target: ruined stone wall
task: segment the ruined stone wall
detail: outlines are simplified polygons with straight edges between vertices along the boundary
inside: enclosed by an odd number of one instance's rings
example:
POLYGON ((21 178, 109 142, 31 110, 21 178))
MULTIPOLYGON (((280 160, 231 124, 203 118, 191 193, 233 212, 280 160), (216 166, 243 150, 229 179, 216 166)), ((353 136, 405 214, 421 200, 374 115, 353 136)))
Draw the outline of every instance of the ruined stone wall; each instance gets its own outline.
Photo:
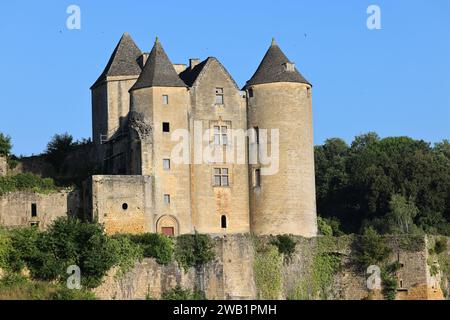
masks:
POLYGON ((6 194, 0 197, 0 225, 6 227, 27 227, 31 225, 38 225, 40 230, 45 230, 57 217, 76 216, 81 208, 81 202, 79 192, 75 190, 63 190, 63 191, 46 194, 42 194, 31 192, 14 192, 6 194), (34 203, 36 210, 36 216, 32 217, 32 207, 34 203))
POLYGON ((8 169, 7 158, 4 156, 0 155, 0 178, 1 176, 5 176, 7 175, 8 169))
POLYGON ((22 173, 32 173, 39 176, 44 177, 50 177, 55 175, 54 169, 52 165, 46 161, 43 155, 33 156, 21 158, 19 159, 17 164, 14 168, 9 170, 8 173, 10 175, 16 175, 22 173))
MULTIPOLYGON (((187 273, 174 262, 168 266, 160 266, 152 259, 145 259, 142 263, 137 263, 134 269, 122 277, 116 277, 114 270, 105 278, 105 282, 94 291, 100 299, 144 299, 148 297, 155 299, 160 298, 161 294, 177 285, 193 290, 199 281, 204 283, 205 292, 207 299, 255 299, 259 297, 256 278, 255 259, 256 255, 255 244, 255 239, 248 235, 229 235, 215 238, 216 259, 204 267, 203 275, 199 274, 192 268, 187 273)), ((402 287, 398 286, 396 298, 402 300, 406 299, 410 300, 443 299, 442 290, 433 287, 438 282, 432 281, 428 277, 430 271, 426 259, 428 249, 424 246, 413 250, 396 247, 394 243, 391 261, 399 261, 402 265, 397 274, 398 280, 402 282, 402 287)), ((308 288, 302 284, 307 284, 314 280, 313 268, 315 267, 315 255, 319 252, 320 242, 319 238, 297 238, 296 252, 291 259, 284 261, 278 275, 274 275, 274 279, 279 276, 282 284, 278 295, 280 299, 324 299, 319 296, 309 297, 302 291, 308 288)), ((367 275, 353 267, 351 263, 354 252, 352 252, 352 242, 347 238, 330 239, 337 244, 331 252, 342 257, 342 266, 333 276, 327 288, 326 299, 346 300, 383 299, 381 291, 368 291, 367 286, 367 275)), ((270 241, 270 239, 259 238, 259 241, 270 241)), ((447 257, 450 253, 446 251, 447 257)))

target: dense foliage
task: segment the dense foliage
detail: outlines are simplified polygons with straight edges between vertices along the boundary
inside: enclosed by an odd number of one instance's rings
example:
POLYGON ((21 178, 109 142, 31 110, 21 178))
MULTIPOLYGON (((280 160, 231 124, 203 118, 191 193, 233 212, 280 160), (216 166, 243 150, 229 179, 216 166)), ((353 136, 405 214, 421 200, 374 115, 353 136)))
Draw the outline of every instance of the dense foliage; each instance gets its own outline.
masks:
POLYGON ((176 241, 175 252, 175 258, 180 265, 186 270, 191 267, 195 267, 197 268, 211 261, 215 258, 215 254, 213 249, 214 245, 210 237, 206 235, 196 233, 193 235, 183 235, 178 237, 176 241))
POLYGON ((166 236, 160 234, 146 233, 147 234, 129 235, 118 235, 113 238, 126 238, 130 241, 137 245, 141 249, 143 258, 154 258, 158 263, 162 265, 166 265, 170 263, 173 259, 173 244, 172 239, 166 236))
POLYGON ((65 282, 68 276, 67 270, 68 266, 77 265, 81 270, 81 284, 88 289, 98 286, 106 274, 113 266, 117 266, 125 270, 133 266, 135 262, 142 257, 142 250, 127 238, 121 238, 107 237, 101 225, 92 223, 83 223, 74 219, 60 218, 45 232, 41 232, 35 228, 27 228, 0 231, 0 266, 8 272, 17 274, 28 268, 32 280, 65 282))
POLYGON ((450 235, 450 143, 446 140, 432 147, 429 143, 405 137, 394 137, 381 139, 374 133, 368 133, 355 138, 350 147, 342 139, 329 139, 322 145, 316 146, 315 151, 318 210, 321 216, 328 219, 333 218, 337 219, 346 233, 360 233, 366 226, 372 226, 380 233, 424 233, 450 235))
POLYGON ((76 145, 72 136, 67 133, 62 134, 55 134, 48 144, 44 154, 48 162, 53 165, 54 168, 59 172, 61 165, 69 153, 73 151, 76 145))
POLYGON ((42 281, 37 281, 31 280, 23 276, 16 274, 8 274, 0 280, 0 300, 91 300, 95 299, 95 295, 91 292, 85 289, 77 290, 71 290, 60 284, 51 283, 42 281))
POLYGON ((182 301, 189 300, 205 300, 205 297, 203 293, 197 291, 193 291, 185 289, 184 289, 180 286, 176 286, 176 287, 170 290, 163 293, 161 297, 161 300, 184 300, 182 301))
POLYGON ((11 151, 12 146, 11 139, 10 137, 0 132, 0 155, 5 156, 9 156, 11 151))
POLYGON ((290 260, 296 249, 296 241, 291 236, 287 235, 277 235, 276 238, 271 241, 271 244, 278 248, 279 253, 282 254, 285 258, 285 260, 290 260))
POLYGON ((52 192, 58 190, 52 178, 42 178, 36 175, 29 173, 21 173, 14 176, 10 176, 0 177, 0 195, 10 192, 19 191, 30 191, 42 193, 52 192))

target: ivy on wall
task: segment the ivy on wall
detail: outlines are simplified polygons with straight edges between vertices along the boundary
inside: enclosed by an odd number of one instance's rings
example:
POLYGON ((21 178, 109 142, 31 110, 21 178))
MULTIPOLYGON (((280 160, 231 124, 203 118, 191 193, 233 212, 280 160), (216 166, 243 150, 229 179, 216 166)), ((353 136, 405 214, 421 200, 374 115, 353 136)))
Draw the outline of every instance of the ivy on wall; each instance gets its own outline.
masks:
POLYGON ((283 262, 283 256, 279 252, 277 247, 273 245, 263 245, 259 244, 256 248, 254 266, 255 281, 258 292, 258 298, 264 300, 275 300, 280 298, 282 286, 282 278, 281 274, 283 262))

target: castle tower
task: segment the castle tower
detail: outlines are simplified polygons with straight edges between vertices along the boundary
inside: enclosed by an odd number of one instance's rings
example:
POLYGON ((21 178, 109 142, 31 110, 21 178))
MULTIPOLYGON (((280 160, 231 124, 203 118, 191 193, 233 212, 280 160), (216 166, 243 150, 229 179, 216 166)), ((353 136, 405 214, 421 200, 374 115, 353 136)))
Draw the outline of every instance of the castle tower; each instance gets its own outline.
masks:
POLYGON ((142 55, 141 51, 128 33, 124 33, 114 51, 107 65, 101 75, 91 88, 92 96, 92 121, 93 125, 92 130, 93 140, 96 146, 109 139, 119 131, 124 120, 128 115, 130 103, 128 91, 136 81, 141 71, 138 61, 142 55))
POLYGON ((132 159, 138 158, 139 162, 134 164, 135 170, 134 174, 154 177, 154 181, 152 193, 154 209, 150 223, 152 232, 156 232, 175 235, 193 232, 190 204, 190 170, 189 161, 184 162, 179 158, 175 159, 173 151, 180 142, 172 139, 172 135, 177 129, 188 134, 188 111, 190 104, 190 99, 187 87, 178 75, 158 39, 156 39, 154 46, 138 79, 130 90, 131 99, 130 116, 130 127, 138 133, 135 143, 139 144, 131 148, 139 154, 132 159))
POLYGON ((313 138, 312 115, 311 84, 303 77, 274 41, 271 45, 254 75, 247 83, 245 87, 248 99, 248 121, 249 129, 254 128, 255 136, 251 143, 261 149, 262 135, 267 128, 268 154, 276 141, 275 136, 271 135, 271 129, 279 129, 279 169, 275 172, 268 172, 260 161, 256 164, 250 164, 250 207, 252 231, 256 234, 289 234, 311 237, 317 235, 313 138))

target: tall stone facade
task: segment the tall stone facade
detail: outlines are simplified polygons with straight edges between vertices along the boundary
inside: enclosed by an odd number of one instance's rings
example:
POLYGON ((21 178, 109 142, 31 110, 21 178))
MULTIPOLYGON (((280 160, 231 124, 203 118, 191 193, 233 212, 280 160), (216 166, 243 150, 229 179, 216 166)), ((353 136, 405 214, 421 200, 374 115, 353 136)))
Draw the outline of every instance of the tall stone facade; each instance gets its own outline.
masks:
MULTIPOLYGON (((112 207, 104 205, 102 195, 90 197, 91 217, 104 222, 107 230, 112 233, 122 231, 156 231, 171 235, 197 232, 213 234, 253 233, 260 234, 291 234, 312 237, 316 235, 317 228, 316 221, 311 86, 282 52, 274 41, 255 74, 241 90, 223 65, 214 56, 204 60, 190 59, 189 65, 172 64, 157 38, 150 53, 142 53, 128 34, 124 34, 100 77, 92 87, 93 140, 96 147, 97 161, 102 165, 109 190, 117 190, 108 194, 108 202, 116 202, 112 207), (120 195, 136 192, 137 199, 150 199, 151 205, 143 215, 112 218, 121 210, 120 195), (270 163, 263 158, 265 137, 264 130, 268 130, 267 146, 270 163), (130 176, 124 186, 125 176, 130 176), (139 175, 150 179, 138 179, 139 175)), ((94 192, 104 182, 97 175, 89 188, 94 192)))

